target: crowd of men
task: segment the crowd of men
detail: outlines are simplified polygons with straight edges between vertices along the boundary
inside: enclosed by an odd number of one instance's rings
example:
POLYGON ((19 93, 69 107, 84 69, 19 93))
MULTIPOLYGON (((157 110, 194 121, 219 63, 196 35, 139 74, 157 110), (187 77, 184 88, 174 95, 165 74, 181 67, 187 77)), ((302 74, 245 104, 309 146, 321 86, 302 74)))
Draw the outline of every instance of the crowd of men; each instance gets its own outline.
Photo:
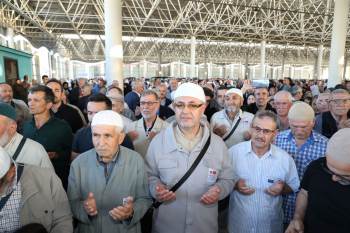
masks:
POLYGON ((350 82, 346 82, 328 89, 323 81, 294 81, 289 78, 256 84, 247 80, 208 80, 162 79, 146 80, 140 79, 126 80, 122 89, 117 81, 108 86, 102 78, 93 83, 83 78, 78 79, 75 86, 43 75, 42 84, 30 86, 28 82, 18 83, 27 95, 20 99, 14 97, 14 87, 6 83, 0 83, 0 232, 105 233, 119 232, 144 233, 350 233, 350 225, 350 123, 350 82))

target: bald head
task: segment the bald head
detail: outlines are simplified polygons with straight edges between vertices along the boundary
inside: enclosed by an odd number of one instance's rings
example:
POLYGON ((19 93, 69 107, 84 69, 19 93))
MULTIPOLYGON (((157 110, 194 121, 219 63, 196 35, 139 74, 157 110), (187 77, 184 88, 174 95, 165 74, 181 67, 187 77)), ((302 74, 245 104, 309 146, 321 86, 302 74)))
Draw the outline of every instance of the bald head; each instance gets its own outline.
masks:
POLYGON ((344 148, 350 148, 350 128, 344 128, 335 133, 330 139, 327 145, 326 153, 327 161, 331 166, 332 167, 341 172, 350 174, 350 151, 344 148))

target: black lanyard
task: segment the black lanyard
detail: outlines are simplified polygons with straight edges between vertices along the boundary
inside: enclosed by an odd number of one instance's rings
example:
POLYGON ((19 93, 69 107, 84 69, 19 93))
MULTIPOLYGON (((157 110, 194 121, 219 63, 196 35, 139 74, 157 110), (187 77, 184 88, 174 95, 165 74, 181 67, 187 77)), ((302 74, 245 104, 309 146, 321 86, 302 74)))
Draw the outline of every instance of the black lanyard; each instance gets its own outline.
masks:
POLYGON ((146 135, 147 137, 150 131, 152 131, 153 128, 157 119, 157 117, 156 117, 152 124, 150 128, 147 128, 146 123, 143 117, 143 124, 146 135))

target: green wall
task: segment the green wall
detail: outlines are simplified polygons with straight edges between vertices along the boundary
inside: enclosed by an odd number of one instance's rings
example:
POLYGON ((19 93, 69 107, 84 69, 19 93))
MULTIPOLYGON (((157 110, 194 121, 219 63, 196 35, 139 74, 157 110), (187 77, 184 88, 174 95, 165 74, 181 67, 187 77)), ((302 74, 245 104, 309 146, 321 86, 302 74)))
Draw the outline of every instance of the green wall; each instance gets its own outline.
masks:
POLYGON ((8 47, 0 46, 0 82, 5 82, 5 76, 4 57, 9 58, 17 60, 19 76, 22 80, 24 75, 28 75, 31 80, 32 76, 32 55, 24 52, 9 48, 8 47))

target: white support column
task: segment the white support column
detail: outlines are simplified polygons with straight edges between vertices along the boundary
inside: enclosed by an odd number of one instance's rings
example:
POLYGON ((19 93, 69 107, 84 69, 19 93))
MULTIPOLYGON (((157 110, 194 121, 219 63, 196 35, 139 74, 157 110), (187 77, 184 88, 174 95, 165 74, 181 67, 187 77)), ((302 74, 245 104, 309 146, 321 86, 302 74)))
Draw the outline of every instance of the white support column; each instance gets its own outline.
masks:
POLYGON ((294 68, 291 64, 290 69, 290 71, 289 76, 292 80, 294 76, 294 68))
POLYGON ((69 79, 72 80, 74 79, 73 63, 71 60, 70 60, 68 62, 68 69, 69 79))
POLYGON ((20 38, 19 40, 20 46, 20 50, 23 51, 25 50, 24 46, 24 42, 25 42, 23 38, 20 38))
POLYGON ((89 65, 87 62, 84 66, 84 71, 86 72, 84 72, 86 75, 88 80, 89 79, 93 77, 90 77, 90 72, 89 65))
POLYGON ((266 79, 265 61, 266 51, 266 42, 264 39, 261 43, 261 61, 260 63, 261 77, 258 78, 260 79, 266 79))
POLYGON ((208 63, 207 64, 207 69, 208 67, 207 72, 208 76, 207 74, 207 79, 213 78, 212 77, 212 63, 210 62, 208 63))
POLYGON ((327 87, 329 88, 341 83, 342 79, 342 75, 344 63, 345 45, 347 29, 347 21, 349 9, 349 0, 335 0, 334 14, 332 34, 331 46, 329 62, 329 70, 327 87))
POLYGON ((7 28, 6 33, 6 35, 9 49, 10 48, 15 48, 14 38, 15 34, 13 28, 7 28))
POLYGON ((347 79, 346 78, 346 73, 348 58, 348 54, 346 50, 345 49, 344 57, 344 61, 343 76, 343 80, 347 79))
POLYGON ((191 72, 190 74, 191 78, 197 77, 196 76, 195 67, 196 62, 195 61, 196 43, 196 39, 193 35, 191 38, 191 55, 190 59, 191 69, 190 68, 191 72))
POLYGON ((230 78, 233 79, 234 79, 234 64, 231 64, 230 67, 230 78))
POLYGON ((60 79, 60 71, 59 62, 60 64, 59 57, 60 59, 59 55, 56 55, 54 56, 55 60, 55 77, 53 78, 58 79, 60 79))
POLYGON ((315 78, 317 79, 321 79, 322 74, 321 71, 323 56, 323 52, 324 48, 323 45, 319 45, 318 50, 318 54, 316 66, 316 73, 315 78))
POLYGON ((104 0, 105 24, 105 28, 109 30, 105 30, 105 50, 106 68, 105 77, 108 83, 112 83, 113 80, 118 80, 121 88, 124 86, 120 85, 123 83, 123 59, 122 36, 122 0, 104 0))
POLYGON ((161 65, 162 55, 160 49, 158 52, 158 71, 157 69, 158 76, 162 76, 162 72, 161 65))
POLYGON ((281 73, 277 79, 283 79, 284 77, 285 60, 286 56, 286 48, 284 48, 282 56, 281 72, 281 73))
POLYGON ((249 72, 249 48, 248 48, 246 53, 245 66, 245 73, 244 77, 245 79, 249 79, 250 78, 249 75, 250 77, 249 72))
POLYGON ((240 79, 244 79, 243 64, 240 62, 238 65, 239 74, 237 78, 240 79))
POLYGON ((146 78, 147 76, 147 62, 145 59, 143 62, 143 78, 146 78))
POLYGON ((50 66, 49 55, 49 51, 44 47, 40 47, 38 51, 39 63, 38 68, 39 66, 38 78, 39 84, 41 81, 41 76, 45 74, 48 75, 50 74, 50 66))
POLYGON ((53 52, 51 51, 50 50, 48 54, 49 68, 49 73, 47 74, 49 77, 50 78, 54 77, 53 76, 53 67, 52 62, 53 52))
POLYGON ((183 65, 183 73, 184 71, 183 77, 186 77, 184 78, 188 77, 187 74, 187 65, 185 62, 183 65))
POLYGON ((174 65, 172 61, 170 64, 170 76, 173 77, 174 77, 174 65))
POLYGON ((132 77, 134 76, 133 73, 133 65, 131 62, 129 65, 129 70, 131 78, 132 77))
POLYGON ((141 78, 141 63, 139 60, 138 65, 138 78, 141 78))

